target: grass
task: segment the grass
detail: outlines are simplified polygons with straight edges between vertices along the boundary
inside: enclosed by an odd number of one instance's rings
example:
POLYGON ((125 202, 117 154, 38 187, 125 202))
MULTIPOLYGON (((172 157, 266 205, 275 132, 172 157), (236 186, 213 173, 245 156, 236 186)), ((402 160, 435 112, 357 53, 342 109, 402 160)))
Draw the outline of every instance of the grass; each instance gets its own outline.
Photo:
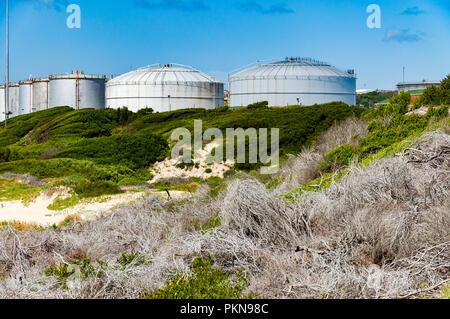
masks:
POLYGON ((23 184, 22 184, 15 180, 10 180, 0 179, 0 202, 5 201, 22 201, 26 205, 30 203, 37 198, 42 191, 48 187, 47 185, 43 187, 33 187, 23 184))
POLYGON ((81 198, 76 194, 73 195, 65 198, 58 197, 55 200, 52 204, 47 207, 47 209, 55 211, 61 211, 71 207, 73 207, 77 205, 81 202, 81 198))

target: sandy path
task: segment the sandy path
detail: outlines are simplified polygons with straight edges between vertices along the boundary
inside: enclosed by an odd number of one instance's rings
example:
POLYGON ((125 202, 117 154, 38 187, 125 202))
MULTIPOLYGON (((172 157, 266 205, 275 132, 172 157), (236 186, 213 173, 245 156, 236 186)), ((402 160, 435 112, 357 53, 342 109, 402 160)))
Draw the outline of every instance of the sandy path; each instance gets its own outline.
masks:
MULTIPOLYGON (((52 211, 47 208, 62 192, 56 192, 51 195, 42 194, 35 200, 28 205, 25 205, 20 201, 0 202, 0 222, 17 221, 44 226, 48 226, 61 223, 68 215, 78 214, 85 220, 90 220, 94 219, 99 215, 108 211, 119 205, 125 205, 130 203, 149 194, 149 192, 130 192, 123 194, 102 197, 83 202, 73 207, 60 211, 52 211)), ((170 193, 173 199, 179 199, 187 196, 190 194, 185 192, 174 191, 170 193)), ((151 192, 167 199, 168 195, 164 192, 151 192)))

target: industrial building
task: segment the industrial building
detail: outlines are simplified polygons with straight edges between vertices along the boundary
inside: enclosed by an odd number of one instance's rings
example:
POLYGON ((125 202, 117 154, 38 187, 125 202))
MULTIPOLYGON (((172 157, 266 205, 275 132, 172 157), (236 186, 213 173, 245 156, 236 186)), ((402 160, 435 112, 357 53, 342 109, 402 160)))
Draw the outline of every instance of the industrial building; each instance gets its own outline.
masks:
POLYGON ((156 112, 162 112, 188 108, 198 108, 213 109, 224 105, 224 84, 214 78, 195 69, 193 67, 175 64, 165 64, 167 65, 154 64, 119 76, 107 82, 106 107, 116 109, 126 106, 132 111, 136 112, 141 109, 146 108, 151 108, 156 112))
POLYGON ((431 86, 440 86, 440 82, 434 82, 436 81, 428 82, 424 80, 425 81, 417 82, 402 82, 397 84, 398 93, 402 92, 403 91, 408 92, 410 91, 423 90, 431 86))
POLYGON ((286 58, 285 60, 252 66, 229 76, 230 88, 230 106, 245 106, 257 102, 268 101, 270 106, 305 105, 311 105, 339 101, 352 105, 356 105, 356 78, 354 70, 342 71, 326 63, 307 58, 286 58))
POLYGON ((106 76, 102 75, 86 75, 81 71, 73 71, 72 74, 66 75, 52 75, 49 79, 49 108, 61 106, 69 106, 77 110, 81 109, 90 108, 101 109, 105 108, 105 98, 106 76))

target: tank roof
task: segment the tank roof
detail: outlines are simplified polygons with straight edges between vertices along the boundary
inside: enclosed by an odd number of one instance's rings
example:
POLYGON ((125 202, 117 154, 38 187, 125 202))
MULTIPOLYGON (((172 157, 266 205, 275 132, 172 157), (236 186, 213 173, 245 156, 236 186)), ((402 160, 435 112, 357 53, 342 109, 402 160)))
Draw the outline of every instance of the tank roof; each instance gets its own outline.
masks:
POLYGON ((262 77, 322 77, 341 77, 354 78, 355 74, 354 70, 343 71, 325 62, 322 62, 311 58, 291 57, 286 57, 285 59, 266 63, 258 63, 247 66, 238 70, 229 77, 232 79, 262 77))
POLYGON ((49 78, 50 80, 55 79, 105 79, 106 81, 106 75, 87 75, 82 71, 72 71, 72 73, 71 74, 59 75, 50 75, 49 78))
POLYGON ((163 83, 194 82, 221 83, 221 82, 213 77, 201 72, 190 66, 181 65, 179 64, 170 63, 168 64, 155 64, 143 67, 133 71, 121 75, 109 81, 108 84, 133 83, 163 83))

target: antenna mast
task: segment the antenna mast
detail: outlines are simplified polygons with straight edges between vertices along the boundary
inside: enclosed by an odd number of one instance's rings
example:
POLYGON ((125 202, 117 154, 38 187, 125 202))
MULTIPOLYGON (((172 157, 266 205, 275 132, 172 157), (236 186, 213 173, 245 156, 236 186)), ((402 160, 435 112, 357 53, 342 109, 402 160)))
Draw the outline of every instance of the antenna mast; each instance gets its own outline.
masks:
POLYGON ((10 1, 6 0, 6 73, 5 94, 5 129, 7 126, 7 121, 9 114, 9 2, 10 1))

